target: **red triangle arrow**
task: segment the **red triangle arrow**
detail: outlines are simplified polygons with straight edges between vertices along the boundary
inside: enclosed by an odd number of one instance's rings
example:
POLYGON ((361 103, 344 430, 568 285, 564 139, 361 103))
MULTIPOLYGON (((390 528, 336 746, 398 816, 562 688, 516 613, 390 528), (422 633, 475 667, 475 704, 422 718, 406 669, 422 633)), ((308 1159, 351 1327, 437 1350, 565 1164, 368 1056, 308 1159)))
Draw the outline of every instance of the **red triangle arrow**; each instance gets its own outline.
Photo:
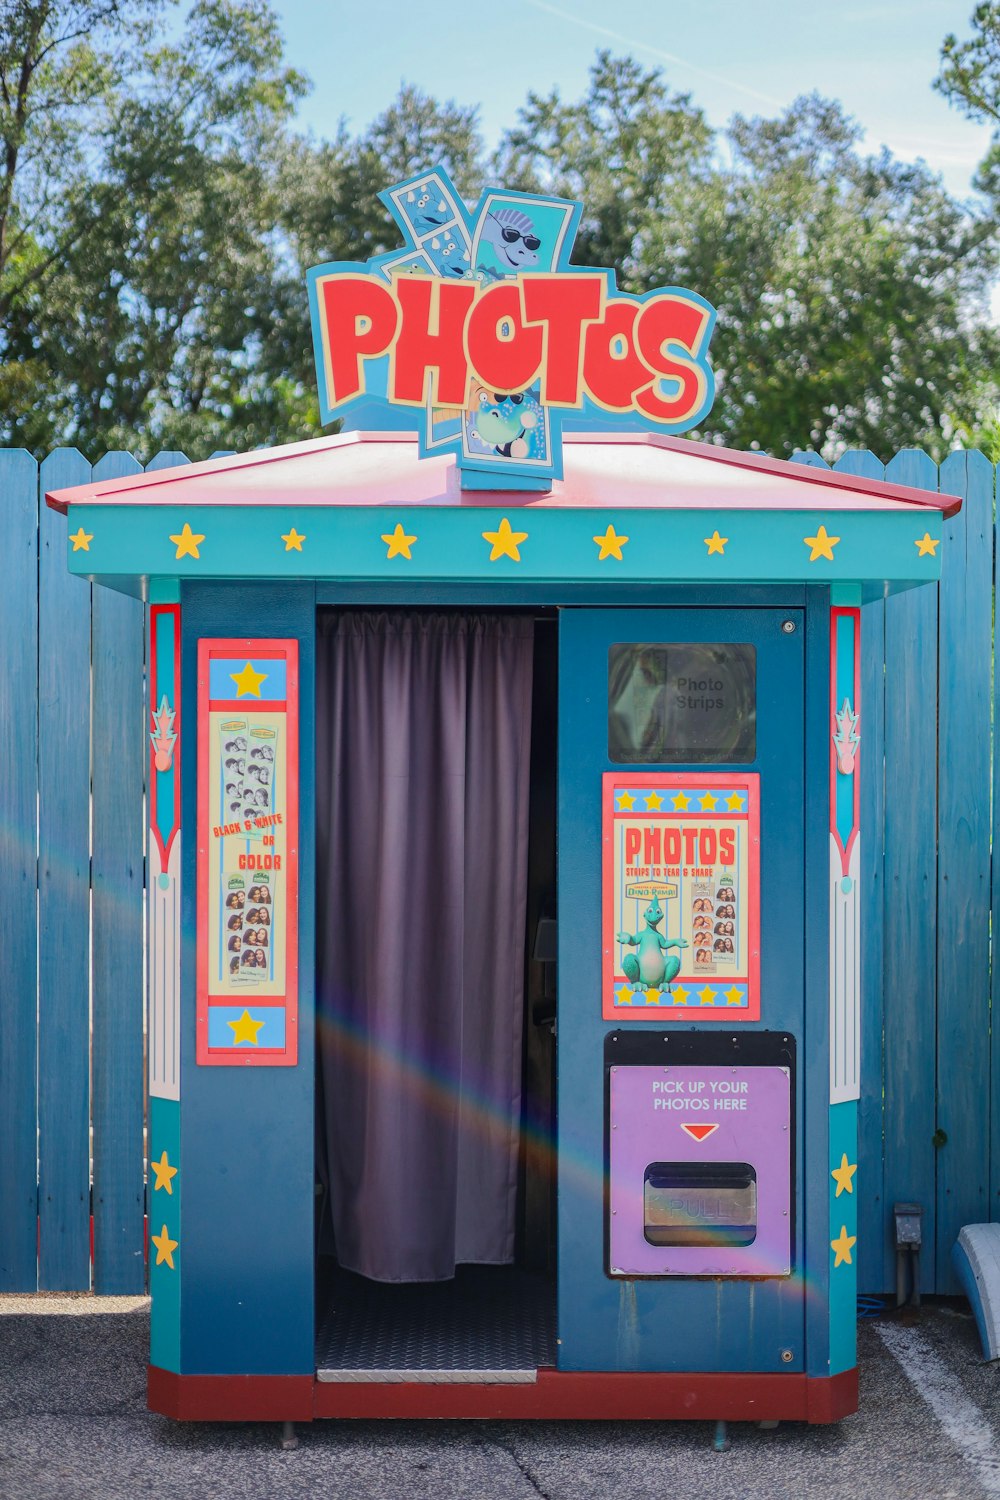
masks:
POLYGON ((702 1142, 719 1128, 719 1123, 703 1124, 691 1124, 681 1123, 681 1128, 690 1136, 697 1141, 702 1142))

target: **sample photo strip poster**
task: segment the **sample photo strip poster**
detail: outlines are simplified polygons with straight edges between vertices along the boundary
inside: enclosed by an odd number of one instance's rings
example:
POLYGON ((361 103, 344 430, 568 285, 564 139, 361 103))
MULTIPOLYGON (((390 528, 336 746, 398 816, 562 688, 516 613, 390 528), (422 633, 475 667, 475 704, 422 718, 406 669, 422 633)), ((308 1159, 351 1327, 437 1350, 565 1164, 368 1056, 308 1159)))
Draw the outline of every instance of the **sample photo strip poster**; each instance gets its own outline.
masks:
POLYGON ((743 1021, 760 1019, 759 970, 759 777, 755 774, 672 773, 634 774, 612 772, 603 777, 603 1017, 612 1020, 686 1019, 743 1021))
POLYGON ((298 743, 297 641, 244 639, 199 641, 198 930, 197 1058, 202 1065, 294 1065, 297 1057, 298 743))

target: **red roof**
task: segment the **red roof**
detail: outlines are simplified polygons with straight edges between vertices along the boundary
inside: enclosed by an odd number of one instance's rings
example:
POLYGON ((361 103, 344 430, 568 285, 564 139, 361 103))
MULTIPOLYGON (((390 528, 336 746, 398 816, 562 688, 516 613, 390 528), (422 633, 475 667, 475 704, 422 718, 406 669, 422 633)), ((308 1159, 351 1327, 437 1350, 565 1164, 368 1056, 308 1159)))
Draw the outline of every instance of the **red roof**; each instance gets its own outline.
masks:
POLYGON ((657 434, 564 434, 564 477, 544 493, 461 489, 459 472, 452 455, 419 458, 416 438, 408 434, 351 432, 295 444, 48 492, 46 502, 64 512, 70 504, 111 505, 161 505, 429 506, 633 509, 888 510, 911 507, 940 510, 948 517, 960 510, 961 498, 657 434))

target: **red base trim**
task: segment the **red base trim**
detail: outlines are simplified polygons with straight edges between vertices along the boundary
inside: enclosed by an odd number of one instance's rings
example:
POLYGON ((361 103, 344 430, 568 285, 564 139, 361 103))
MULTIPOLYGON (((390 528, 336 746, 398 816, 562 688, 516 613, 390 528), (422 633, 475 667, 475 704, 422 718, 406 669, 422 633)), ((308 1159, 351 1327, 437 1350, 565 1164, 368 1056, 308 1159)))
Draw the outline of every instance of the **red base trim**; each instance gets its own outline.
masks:
POLYGON ((531 1420, 793 1420, 818 1424, 835 1422, 858 1409, 858 1373, 856 1368, 828 1378, 811 1378, 803 1375, 570 1372, 541 1369, 536 1383, 516 1385, 460 1385, 319 1383, 309 1376, 230 1376, 180 1375, 149 1366, 148 1397, 150 1409, 181 1420, 305 1420, 316 1418, 531 1420))
POLYGON ((184 1421, 262 1421, 285 1420, 308 1421, 313 1418, 313 1392, 314 1380, 312 1376, 252 1376, 182 1375, 149 1365, 147 1369, 147 1399, 150 1410, 184 1421))

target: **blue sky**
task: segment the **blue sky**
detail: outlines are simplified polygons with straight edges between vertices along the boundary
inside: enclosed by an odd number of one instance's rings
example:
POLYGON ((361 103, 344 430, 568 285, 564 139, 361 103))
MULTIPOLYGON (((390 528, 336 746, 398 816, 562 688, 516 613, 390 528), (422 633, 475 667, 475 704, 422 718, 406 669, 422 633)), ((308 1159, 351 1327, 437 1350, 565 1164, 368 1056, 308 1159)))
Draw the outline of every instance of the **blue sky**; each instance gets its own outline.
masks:
POLYGON ((454 0, 418 5, 409 0, 359 0, 322 7, 314 0, 275 0, 286 39, 288 60, 312 78, 313 91, 300 107, 300 122, 319 135, 332 135, 341 115, 358 131, 393 99, 404 80, 440 97, 479 105, 486 140, 493 145, 530 90, 575 98, 584 91, 589 67, 599 46, 634 55, 643 64, 662 67, 672 87, 690 93, 715 125, 723 125, 734 112, 775 114, 799 93, 813 91, 839 98, 866 130, 866 144, 873 149, 884 144, 905 160, 920 156, 941 172, 954 195, 969 195, 971 175, 988 142, 990 131, 967 121, 932 90, 941 41, 949 31, 968 36, 973 0, 901 0, 780 3, 776 0, 613 0, 490 0, 477 4, 454 0))

